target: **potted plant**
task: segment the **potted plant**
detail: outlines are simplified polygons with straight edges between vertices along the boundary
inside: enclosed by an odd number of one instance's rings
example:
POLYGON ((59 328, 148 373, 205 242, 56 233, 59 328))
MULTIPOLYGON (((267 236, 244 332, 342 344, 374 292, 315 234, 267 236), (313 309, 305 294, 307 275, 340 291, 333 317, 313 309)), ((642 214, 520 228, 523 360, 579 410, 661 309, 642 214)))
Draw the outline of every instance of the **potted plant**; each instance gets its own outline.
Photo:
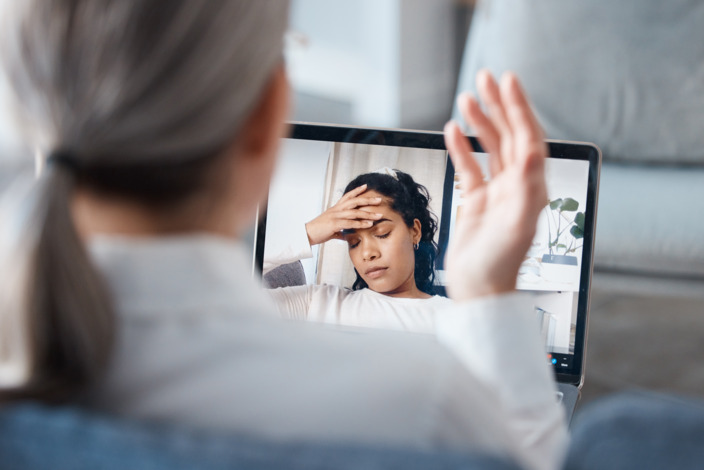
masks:
POLYGON ((548 225, 548 252, 542 255, 543 277, 556 282, 572 282, 578 279, 578 269, 579 263, 577 258, 574 254, 583 246, 585 216, 583 212, 578 212, 579 203, 571 198, 558 198, 549 202, 545 209, 548 225))

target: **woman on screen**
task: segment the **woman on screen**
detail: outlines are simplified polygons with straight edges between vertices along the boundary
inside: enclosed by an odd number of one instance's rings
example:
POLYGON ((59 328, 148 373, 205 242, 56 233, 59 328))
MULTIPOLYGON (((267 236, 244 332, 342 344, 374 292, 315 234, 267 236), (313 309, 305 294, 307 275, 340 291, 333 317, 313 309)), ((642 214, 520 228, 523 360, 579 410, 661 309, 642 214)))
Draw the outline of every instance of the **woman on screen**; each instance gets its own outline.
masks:
MULTIPOLYGON (((435 295, 435 261, 438 249, 434 239, 438 226, 436 217, 429 208, 430 197, 427 189, 408 174, 398 170, 384 168, 376 172, 359 175, 346 186, 343 197, 333 206, 305 225, 307 239, 298 250, 302 257, 311 255, 310 246, 337 239, 346 241, 356 277, 351 289, 333 285, 309 285, 277 288, 269 291, 277 303, 282 314, 287 317, 328 323, 433 333, 435 314, 450 303, 447 298, 435 295)), ((266 272, 277 263, 268 260, 266 272)))

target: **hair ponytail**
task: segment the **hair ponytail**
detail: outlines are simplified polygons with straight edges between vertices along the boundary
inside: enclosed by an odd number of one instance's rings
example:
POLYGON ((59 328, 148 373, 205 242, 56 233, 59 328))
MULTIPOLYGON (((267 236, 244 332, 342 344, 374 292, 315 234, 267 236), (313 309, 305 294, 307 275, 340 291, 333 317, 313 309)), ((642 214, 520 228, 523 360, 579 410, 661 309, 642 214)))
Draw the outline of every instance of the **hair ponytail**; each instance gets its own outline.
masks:
POLYGON ((34 182, 19 182, 5 194, 0 213, 4 222, 0 228, 0 336, 0 400, 6 401, 18 398, 30 398, 53 402, 72 399, 100 376, 109 360, 114 334, 114 316, 107 291, 92 265, 72 221, 69 202, 73 186, 73 175, 65 169, 50 168, 39 180, 34 182))
MULTIPOLYGON (((435 262, 439 248, 434 240, 438 225, 436 216, 429 209, 430 196, 426 187, 418 183, 408 174, 399 170, 389 170, 389 173, 369 173, 360 175, 350 182, 345 189, 344 194, 366 183, 369 190, 374 190, 392 199, 391 209, 400 214, 408 227, 413 227, 414 219, 418 219, 421 225, 421 237, 415 252, 415 262, 414 277, 418 289, 431 295, 435 294, 435 262)), ((354 290, 369 287, 357 272, 357 278, 353 285, 354 290)))

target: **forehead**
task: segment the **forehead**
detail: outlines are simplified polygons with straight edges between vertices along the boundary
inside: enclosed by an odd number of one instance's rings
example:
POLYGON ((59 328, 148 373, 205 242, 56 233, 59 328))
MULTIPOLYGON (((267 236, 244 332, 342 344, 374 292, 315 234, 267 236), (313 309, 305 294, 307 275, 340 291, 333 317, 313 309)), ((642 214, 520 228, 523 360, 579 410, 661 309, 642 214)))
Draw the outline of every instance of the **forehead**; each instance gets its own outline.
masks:
POLYGON ((373 231, 380 225, 389 224, 405 224, 400 214, 399 214, 391 208, 392 199, 377 192, 370 189, 361 195, 363 197, 382 197, 382 201, 379 205, 361 206, 357 209, 373 213, 378 213, 382 214, 382 219, 376 221, 372 227, 364 229, 351 229, 342 231, 344 235, 350 235, 358 232, 373 231))

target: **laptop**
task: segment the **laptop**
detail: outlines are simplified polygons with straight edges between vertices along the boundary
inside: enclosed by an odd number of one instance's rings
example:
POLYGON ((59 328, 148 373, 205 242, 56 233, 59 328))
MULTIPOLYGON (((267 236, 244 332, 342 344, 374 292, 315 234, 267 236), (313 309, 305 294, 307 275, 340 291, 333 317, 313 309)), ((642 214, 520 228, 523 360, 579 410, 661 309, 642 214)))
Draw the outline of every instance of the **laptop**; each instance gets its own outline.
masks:
MULTIPOLYGON (((255 245, 255 265, 261 270, 269 254, 283 251, 293 235, 293 228, 311 220, 338 201, 347 183, 360 174, 389 169, 404 171, 426 187, 430 195, 430 208, 439 221, 436 239, 439 249, 436 265, 436 292, 444 295, 444 254, 453 232, 458 207, 461 203, 458 179, 440 132, 380 129, 298 123, 292 123, 290 136, 282 141, 279 163, 271 183, 265 210, 260 209, 255 245)), ((571 419, 584 380, 587 328, 593 261, 593 252, 601 153, 595 144, 548 140, 550 157, 546 162, 546 178, 549 202, 541 213, 533 242, 520 269, 516 288, 530 295, 546 349, 546 359, 553 368, 559 388, 558 396, 571 419)), ((281 268, 289 270, 281 276, 286 282, 296 284, 334 284, 350 288, 355 278, 346 243, 338 240, 313 247, 313 257, 291 263, 281 268)), ((488 156, 474 137, 468 137, 484 174, 488 178, 488 156)))

